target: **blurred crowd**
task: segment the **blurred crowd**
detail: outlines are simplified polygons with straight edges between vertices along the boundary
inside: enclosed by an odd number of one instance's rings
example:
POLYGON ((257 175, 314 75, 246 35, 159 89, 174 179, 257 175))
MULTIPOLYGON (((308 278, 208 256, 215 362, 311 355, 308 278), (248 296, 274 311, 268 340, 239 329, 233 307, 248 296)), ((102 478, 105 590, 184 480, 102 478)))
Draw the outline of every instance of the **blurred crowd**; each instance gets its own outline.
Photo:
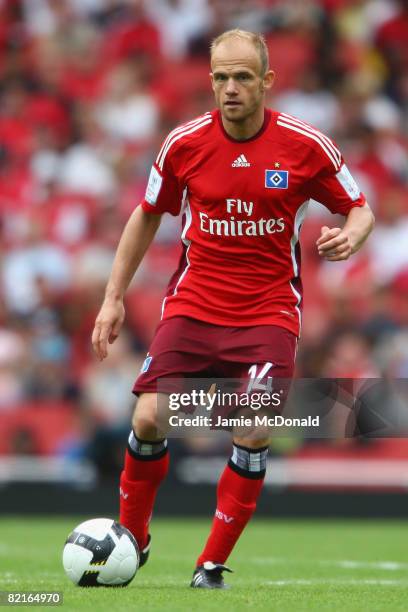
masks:
MULTIPOLYGON (((121 336, 105 363, 97 365, 91 351, 90 336, 121 230, 143 195, 149 168, 166 133, 180 123, 214 107, 209 81, 208 49, 213 36, 234 27, 263 32, 269 46, 271 65, 278 77, 268 105, 307 120, 335 139, 376 215, 376 228, 363 250, 344 264, 320 263, 315 246, 321 225, 339 223, 315 202, 302 231, 305 301, 303 335, 298 357, 298 376, 408 377, 408 0, 0 0, 0 422, 16 408, 31 402, 57 402, 72 406, 78 418, 78 440, 106 429, 127 430, 133 401, 130 391, 159 317, 163 289, 177 262, 180 219, 166 218, 127 295, 127 320, 121 336)), ((9 445, 27 448, 24 428, 9 445)))

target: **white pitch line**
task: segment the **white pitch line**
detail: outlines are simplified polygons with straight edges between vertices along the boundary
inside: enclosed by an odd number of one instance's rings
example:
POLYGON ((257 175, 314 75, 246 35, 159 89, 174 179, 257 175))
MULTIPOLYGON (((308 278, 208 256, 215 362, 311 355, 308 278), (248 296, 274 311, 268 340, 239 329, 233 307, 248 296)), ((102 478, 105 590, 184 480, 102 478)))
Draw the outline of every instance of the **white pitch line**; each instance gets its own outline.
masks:
POLYGON ((3 572, 5 573, 0 573, 0 583, 7 584, 14 584, 18 583, 18 578, 17 578, 15 573, 9 572, 3 572))
POLYGON ((408 564, 391 561, 368 562, 364 562, 351 560, 341 560, 336 563, 332 561, 322 562, 322 564, 329 565, 336 565, 343 568, 348 569, 378 569, 391 571, 402 570, 408 570, 408 564))
MULTIPOLYGON (((249 563, 262 564, 262 563, 271 564, 288 564, 295 563, 295 562, 292 558, 274 557, 253 557, 249 559, 248 558, 249 563)), ((305 560, 299 560, 300 563, 307 561, 305 560)))
POLYGON ((338 567, 344 569, 374 569, 391 571, 406 570, 408 569, 408 563, 403 563, 392 561, 380 561, 376 562, 349 560, 324 560, 298 559, 278 557, 256 557, 249 559, 249 562, 257 564, 283 565, 287 564, 291 565, 298 564, 310 565, 311 561, 315 564, 326 566, 338 567))
POLYGON ((324 579, 287 579, 285 580, 273 580, 263 583, 264 585, 273 586, 305 586, 328 585, 336 585, 359 586, 363 585, 386 586, 399 586, 408 587, 408 580, 370 579, 324 579))

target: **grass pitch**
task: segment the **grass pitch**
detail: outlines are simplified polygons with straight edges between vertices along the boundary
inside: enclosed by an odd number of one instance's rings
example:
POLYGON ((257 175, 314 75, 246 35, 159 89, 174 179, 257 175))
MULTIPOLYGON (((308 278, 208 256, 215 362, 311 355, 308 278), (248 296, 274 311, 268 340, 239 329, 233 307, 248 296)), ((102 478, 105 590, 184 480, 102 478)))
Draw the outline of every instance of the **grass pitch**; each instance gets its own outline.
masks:
POLYGON ((150 560, 126 589, 87 589, 74 587, 65 576, 61 562, 62 547, 68 533, 82 520, 90 517, 48 518, 0 519, 0 591, 63 591, 64 603, 61 609, 65 611, 124 611, 143 610, 149 612, 213 611, 224 612, 253 609, 257 611, 344 611, 367 612, 408 610, 408 570, 407 526, 404 522, 334 521, 276 521, 254 520, 243 536, 228 563, 236 572, 225 576, 232 588, 228 591, 208 591, 193 590, 188 587, 195 560, 208 533, 209 521, 184 519, 174 520, 154 520, 152 526, 153 546, 150 560))

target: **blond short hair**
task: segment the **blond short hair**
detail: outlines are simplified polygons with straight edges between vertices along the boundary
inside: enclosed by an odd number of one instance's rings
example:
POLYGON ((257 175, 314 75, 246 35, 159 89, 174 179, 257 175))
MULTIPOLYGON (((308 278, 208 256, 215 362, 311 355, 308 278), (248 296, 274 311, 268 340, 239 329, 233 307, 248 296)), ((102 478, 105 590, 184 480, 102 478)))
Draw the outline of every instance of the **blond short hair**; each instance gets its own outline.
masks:
POLYGON ((261 76, 265 75, 269 68, 269 55, 268 50, 264 36, 261 34, 238 29, 233 29, 225 32, 220 35, 213 40, 210 47, 210 54, 212 58, 214 52, 218 45, 232 38, 249 41, 256 49, 259 55, 261 63, 261 76))

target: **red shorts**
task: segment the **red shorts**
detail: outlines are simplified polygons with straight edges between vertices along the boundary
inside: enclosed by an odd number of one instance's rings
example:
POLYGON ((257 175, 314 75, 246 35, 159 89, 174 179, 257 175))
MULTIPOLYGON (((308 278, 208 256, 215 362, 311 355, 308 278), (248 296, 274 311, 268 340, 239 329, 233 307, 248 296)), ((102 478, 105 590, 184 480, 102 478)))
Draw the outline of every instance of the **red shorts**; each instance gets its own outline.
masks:
POLYGON ((133 388, 135 394, 158 391, 158 380, 160 379, 159 390, 164 390, 161 385, 164 380, 195 378, 240 379, 243 383, 264 372, 268 376, 289 381, 293 375, 297 337, 287 329, 274 325, 261 325, 249 327, 226 327, 212 324, 187 317, 177 316, 161 321, 157 329, 148 354, 133 388))

